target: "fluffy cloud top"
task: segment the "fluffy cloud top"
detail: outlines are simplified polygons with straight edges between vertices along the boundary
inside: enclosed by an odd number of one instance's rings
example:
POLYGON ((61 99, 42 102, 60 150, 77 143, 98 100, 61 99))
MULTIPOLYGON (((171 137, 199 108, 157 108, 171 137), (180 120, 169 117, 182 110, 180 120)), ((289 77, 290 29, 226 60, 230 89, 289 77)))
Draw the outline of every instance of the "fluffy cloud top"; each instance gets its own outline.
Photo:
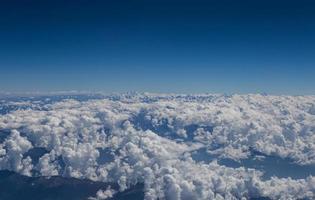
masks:
MULTIPOLYGON (((268 197, 274 199, 304 198, 309 199, 315 198, 315 177, 311 176, 299 179, 272 177, 264 180, 262 171, 243 167, 230 167, 220 164, 219 159, 229 159, 238 162, 251 156, 254 152, 290 160, 299 165, 315 165, 315 96, 302 96, 222 95, 120 95, 83 101, 71 99, 48 103, 42 102, 4 102, 8 105, 29 105, 20 109, 0 115, 1 142, 0 147, 0 169, 8 169, 30 176, 48 176, 57 175, 69 177, 86 178, 95 181, 118 182, 121 192, 138 183, 144 183, 145 199, 234 199, 258 197, 268 197), (207 163, 194 160, 192 154, 201 149, 206 149, 206 156, 215 158, 207 163)), ((103 199, 110 197, 117 191, 107 188, 103 191, 99 191, 96 198, 103 199)))

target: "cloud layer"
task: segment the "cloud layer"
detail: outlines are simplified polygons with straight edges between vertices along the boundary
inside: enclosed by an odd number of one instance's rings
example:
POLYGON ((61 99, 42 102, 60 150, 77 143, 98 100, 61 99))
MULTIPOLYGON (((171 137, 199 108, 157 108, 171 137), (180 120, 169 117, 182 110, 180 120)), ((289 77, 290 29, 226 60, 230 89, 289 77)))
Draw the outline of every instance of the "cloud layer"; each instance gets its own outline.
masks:
MULTIPOLYGON (((86 178, 94 181, 115 182, 119 184, 121 192, 138 183, 144 183, 145 199, 234 199, 258 197, 266 197, 277 199, 315 198, 315 176, 309 176, 302 179, 272 177, 263 179, 263 171, 244 167, 230 167, 220 163, 219 159, 227 159, 239 162, 258 153, 265 156, 273 156, 283 159, 288 159, 295 164, 303 166, 315 166, 315 96, 274 96, 252 95, 161 95, 136 94, 109 96, 99 99, 84 100, 66 99, 52 102, 47 100, 28 101, 2 101, 1 107, 16 106, 23 109, 15 109, 0 116, 0 169, 8 169, 29 176, 49 176, 58 175, 67 177, 86 178), (205 156, 215 158, 208 162, 196 161, 192 155, 200 149, 205 149, 205 156)), ((96 198, 104 199, 118 192, 105 187, 103 191, 99 191, 96 198)))

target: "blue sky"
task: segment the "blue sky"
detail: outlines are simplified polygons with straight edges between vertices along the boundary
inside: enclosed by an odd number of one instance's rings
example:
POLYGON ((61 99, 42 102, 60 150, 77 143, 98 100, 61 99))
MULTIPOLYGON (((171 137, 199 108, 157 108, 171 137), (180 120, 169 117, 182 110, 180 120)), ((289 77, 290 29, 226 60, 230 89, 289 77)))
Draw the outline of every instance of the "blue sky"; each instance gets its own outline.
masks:
POLYGON ((264 92, 274 94, 315 94, 315 4, 312 0, 290 1, 276 1, 266 0, 262 1, 212 0, 207 1, 195 0, 188 1, 170 0, 122 1, 118 0, 98 1, 58 1, 13 1, 1 1, 0 14, 0 91, 18 92, 31 91, 39 91, 80 90, 114 92, 137 91, 191 93, 209 92, 214 93, 253 93, 264 92))

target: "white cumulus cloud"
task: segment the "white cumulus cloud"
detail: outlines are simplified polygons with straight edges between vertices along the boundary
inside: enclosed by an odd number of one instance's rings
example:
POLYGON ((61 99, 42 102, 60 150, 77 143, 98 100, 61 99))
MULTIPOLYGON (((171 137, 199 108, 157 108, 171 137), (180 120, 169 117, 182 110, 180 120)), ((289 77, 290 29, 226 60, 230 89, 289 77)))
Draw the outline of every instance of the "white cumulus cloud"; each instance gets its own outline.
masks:
MULTIPOLYGON (((219 159, 228 159, 238 162, 251 156, 254 152, 289 160, 300 166, 315 165, 315 96, 274 96, 252 95, 161 95, 138 94, 129 96, 124 95, 84 101, 70 99, 48 104, 36 102, 36 106, 32 106, 32 102, 5 103, 15 105, 29 105, 27 109, 20 109, 0 115, 0 130, 9 132, 0 144, 0 169, 8 169, 30 176, 52 176, 56 175, 79 178, 86 178, 94 181, 113 182, 118 183, 121 192, 138 183, 144 184, 145 199, 236 199, 256 197, 268 197, 272 199, 293 199, 302 198, 311 199, 315 198, 315 178, 311 176, 300 179, 273 177, 267 179, 263 178, 263 171, 244 167, 230 167, 220 164, 219 159), (206 156, 215 158, 208 162, 194 161, 192 153, 205 148, 206 156), (37 163, 28 153, 31 149, 44 148, 45 152, 39 157, 37 163)), ((95 199, 104 199, 112 197, 117 191, 108 188, 97 192, 95 199)))

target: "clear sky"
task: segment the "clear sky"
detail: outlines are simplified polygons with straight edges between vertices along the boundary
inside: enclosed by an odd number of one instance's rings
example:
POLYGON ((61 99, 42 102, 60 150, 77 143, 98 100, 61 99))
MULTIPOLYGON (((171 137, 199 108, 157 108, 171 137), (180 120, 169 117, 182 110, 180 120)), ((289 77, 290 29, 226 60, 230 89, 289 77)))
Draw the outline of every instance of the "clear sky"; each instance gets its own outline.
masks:
POLYGON ((207 92, 214 93, 251 93, 264 92, 274 94, 315 94, 315 0, 244 0, 240 1, 236 0, 148 0, 138 1, 104 0, 100 1, 90 0, 37 0, 2 0, 0 6, 0 91, 18 92, 31 91, 41 91, 80 90, 114 92, 137 91, 160 92, 193 93, 207 92))

